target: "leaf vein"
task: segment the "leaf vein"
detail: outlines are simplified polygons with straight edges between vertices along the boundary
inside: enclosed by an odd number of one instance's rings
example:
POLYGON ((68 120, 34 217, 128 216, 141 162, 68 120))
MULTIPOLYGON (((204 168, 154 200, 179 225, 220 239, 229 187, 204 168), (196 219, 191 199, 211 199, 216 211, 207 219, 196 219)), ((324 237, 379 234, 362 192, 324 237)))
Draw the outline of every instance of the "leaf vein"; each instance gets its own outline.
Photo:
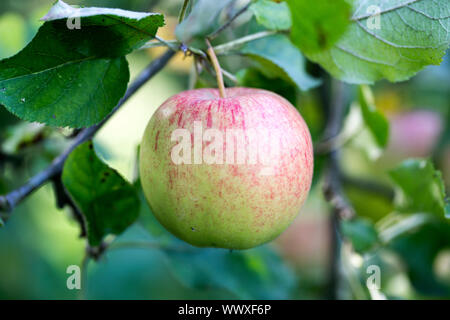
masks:
POLYGON ((372 63, 386 65, 386 66, 395 67, 395 65, 391 64, 381 61, 362 56, 346 48, 339 45, 336 46, 336 47, 344 52, 353 56, 361 60, 372 63))
MULTIPOLYGON (((397 6, 383 10, 379 12, 380 15, 383 14, 403 8, 409 5, 423 0, 410 0, 406 2, 397 6)), ((360 17, 353 15, 351 19, 351 20, 356 21, 365 19, 373 16, 373 14, 369 13, 365 14, 367 15, 359 16, 360 17)))
POLYGON ((356 21, 359 27, 361 28, 370 35, 382 42, 393 47, 401 49, 436 49, 436 47, 430 46, 414 46, 402 45, 396 44, 380 36, 364 27, 362 23, 358 21, 356 21))

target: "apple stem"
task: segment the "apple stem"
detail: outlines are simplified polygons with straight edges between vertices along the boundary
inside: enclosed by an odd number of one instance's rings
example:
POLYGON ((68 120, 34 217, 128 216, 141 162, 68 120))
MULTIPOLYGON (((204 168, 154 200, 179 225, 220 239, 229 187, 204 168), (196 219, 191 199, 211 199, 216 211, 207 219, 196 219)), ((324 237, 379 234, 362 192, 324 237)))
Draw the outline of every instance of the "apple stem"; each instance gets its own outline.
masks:
POLYGON ((208 46, 207 53, 210 59, 215 71, 219 90, 220 95, 221 99, 226 97, 224 81, 223 80, 222 70, 220 66, 219 62, 213 48, 212 47, 210 41, 207 39, 205 39, 207 46, 208 46))

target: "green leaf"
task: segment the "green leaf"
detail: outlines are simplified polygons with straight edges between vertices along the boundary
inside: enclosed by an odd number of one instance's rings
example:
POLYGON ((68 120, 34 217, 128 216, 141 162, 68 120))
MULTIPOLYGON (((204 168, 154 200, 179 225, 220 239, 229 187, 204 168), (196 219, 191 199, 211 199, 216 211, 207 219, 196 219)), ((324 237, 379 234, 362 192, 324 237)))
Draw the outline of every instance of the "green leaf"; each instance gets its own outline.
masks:
POLYGON ((342 221, 341 225, 343 234, 351 240, 353 247, 356 252, 363 253, 369 250, 377 243, 378 239, 378 235, 373 224, 368 220, 362 218, 358 218, 358 219, 346 221, 342 221))
POLYGON ((445 190, 441 172, 435 169, 431 161, 419 159, 408 159, 403 162, 396 168, 390 171, 390 176, 397 185, 396 196, 396 207, 400 212, 413 213, 429 213, 441 218, 445 217, 445 190))
POLYGON ((11 112, 24 120, 40 122, 56 126, 85 127, 100 122, 116 105, 125 92, 129 77, 128 63, 123 56, 140 46, 155 35, 158 27, 164 24, 162 15, 150 13, 138 13, 115 9, 89 8, 75 9, 59 0, 44 18, 45 22, 31 43, 15 56, 0 62, 0 102, 11 112), (70 19, 80 15, 79 25, 80 29, 73 29, 71 22, 77 24, 70 19))
POLYGON ((92 142, 86 142, 75 149, 70 155, 65 164, 62 176, 63 183, 69 193, 86 218, 88 230, 88 239, 91 246, 98 246, 106 235, 111 234, 118 235, 127 229, 137 218, 139 214, 139 198, 136 189, 116 172, 101 161, 97 156, 94 150, 92 142))
POLYGON ((256 69, 252 68, 247 68, 239 71, 236 75, 238 85, 245 87, 259 88, 272 91, 284 97, 294 105, 296 104, 297 97, 297 93, 296 86, 289 81, 279 78, 270 78, 266 76, 256 69))
POLYGON ((305 60, 300 52, 290 41, 285 35, 273 35, 252 41, 241 48, 240 52, 250 57, 256 62, 259 69, 268 77, 280 77, 297 85, 298 88, 305 91, 317 86, 320 84, 320 80, 312 78, 306 71, 305 66, 305 60))
POLYGON ((343 36, 328 50, 317 52, 304 51, 305 55, 313 61, 318 63, 335 77, 350 83, 363 84, 369 84, 384 78, 394 82, 407 80, 424 67, 431 64, 436 65, 440 64, 450 41, 450 1, 422 0, 399 0, 393 1, 375 0, 369 1, 357 0, 353 3, 355 10, 351 19, 351 24, 343 36), (380 8, 379 26, 375 17, 371 16, 371 8, 380 8))
POLYGON ((347 0, 316 0, 313 2, 309 0, 287 0, 292 16, 292 22, 291 37, 293 42, 306 54, 310 54, 329 49, 339 38, 345 31, 349 23, 349 18, 351 14, 351 6, 347 0))
POLYGON ((231 1, 229 0, 214 1, 206 0, 198 0, 193 7, 189 15, 176 27, 175 32, 176 38, 181 42, 187 43, 194 38, 203 37, 214 31, 218 27, 217 23, 218 17, 224 7, 225 8, 231 1))
POLYGON ((362 111, 362 115, 365 122, 376 141, 379 147, 383 148, 387 145, 389 134, 389 123, 385 117, 381 112, 377 110, 372 92, 370 88, 366 85, 361 85, 363 86, 359 86, 359 103, 362 111))
POLYGON ((204 249, 194 248, 183 251, 167 251, 169 262, 177 277, 186 287, 204 290, 208 288, 219 289, 225 289, 233 294, 239 299, 288 299, 294 283, 294 274, 283 262, 279 255, 266 245, 255 249, 240 251, 232 251, 221 249, 204 249))
POLYGON ((450 295, 450 286, 437 276, 435 266, 436 258, 441 251, 450 247, 450 225, 446 223, 436 223, 428 223, 406 233, 394 239, 388 246, 403 259, 406 271, 413 286, 421 295, 428 295, 434 298, 444 298, 448 299, 450 295))
POLYGON ((383 150, 378 144, 368 125, 366 123, 364 119, 362 109, 358 102, 353 102, 350 106, 348 114, 345 118, 342 131, 342 137, 352 137, 349 142, 350 142, 352 146, 363 151, 367 156, 370 160, 374 161, 379 158, 382 154, 383 150))
POLYGON ((285 2, 277 3, 270 0, 258 0, 252 4, 249 8, 253 13, 255 17, 257 22, 268 29, 273 30, 286 30, 291 28, 292 23, 289 8, 285 2))
MULTIPOLYGON (((390 198, 390 194, 386 192, 376 193, 365 189, 356 184, 356 185, 346 183, 344 184, 345 188, 344 191, 359 217, 364 217, 369 219, 374 222, 377 222, 389 214, 394 210, 394 206, 390 198)), ((389 187, 386 189, 389 190, 389 187)))
POLYGON ((0 218, 0 227, 1 229, 4 225, 4 222, 2 218, 0 218))

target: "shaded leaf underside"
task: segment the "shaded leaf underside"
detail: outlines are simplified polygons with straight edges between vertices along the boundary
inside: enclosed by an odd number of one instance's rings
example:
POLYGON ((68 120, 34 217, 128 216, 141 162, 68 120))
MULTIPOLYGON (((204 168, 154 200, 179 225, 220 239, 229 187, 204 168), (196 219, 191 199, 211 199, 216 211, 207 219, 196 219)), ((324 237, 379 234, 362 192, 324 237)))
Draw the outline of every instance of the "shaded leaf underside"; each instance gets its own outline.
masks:
POLYGON ((306 61, 300 52, 290 41, 285 35, 273 35, 261 39, 255 40, 245 45, 241 50, 242 53, 252 58, 258 63, 261 70, 269 75, 271 73, 284 78, 298 86, 302 90, 308 90, 320 84, 320 81, 311 77, 306 71, 305 65, 306 61))
POLYGON ((138 217, 140 203, 136 189, 123 178, 114 170, 110 168, 99 159, 94 150, 92 142, 89 141, 81 145, 74 150, 68 158, 64 167, 62 178, 65 187, 69 192, 71 196, 86 218, 87 224, 89 243, 93 246, 99 245, 104 237, 109 234, 113 234, 118 235, 127 229, 138 217))

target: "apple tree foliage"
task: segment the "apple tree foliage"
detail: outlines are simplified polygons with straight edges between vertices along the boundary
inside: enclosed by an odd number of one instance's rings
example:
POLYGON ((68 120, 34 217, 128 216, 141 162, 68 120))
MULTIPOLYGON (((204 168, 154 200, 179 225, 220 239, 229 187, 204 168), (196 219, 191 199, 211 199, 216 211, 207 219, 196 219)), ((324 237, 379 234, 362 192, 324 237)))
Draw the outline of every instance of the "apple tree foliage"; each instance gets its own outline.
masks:
MULTIPOLYGON (((289 0, 283 1, 251 0, 246 7, 235 7, 235 1, 188 0, 185 15, 176 28, 173 40, 155 39, 157 31, 166 24, 161 13, 136 12, 106 8, 76 8, 59 0, 42 19, 43 23, 32 40, 17 54, 0 61, 0 121, 17 122, 7 145, 2 146, 0 164, 4 153, 14 159, 18 150, 41 140, 58 142, 56 130, 77 131, 97 124, 110 115, 126 91, 130 77, 127 55, 156 42, 195 57, 197 62, 205 63, 205 38, 209 36, 223 65, 231 65, 231 78, 237 85, 262 88, 275 91, 296 105, 299 93, 316 90, 332 77, 356 87, 352 104, 359 115, 361 124, 374 147, 381 150, 386 147, 389 137, 389 123, 377 106, 369 85, 383 79, 393 82, 406 81, 426 66, 440 64, 450 43, 450 2, 434 0, 289 0), (25 121, 34 123, 33 130, 25 130, 7 111, 25 121), (68 20, 78 17, 81 28, 68 28, 68 20), (238 17, 222 32, 217 32, 234 14, 238 17), (234 55, 241 59, 236 69, 227 59, 234 55), (325 71, 317 73, 317 64, 325 71)), ((127 181, 105 163, 98 148, 88 140, 72 151, 65 162, 61 177, 65 190, 86 221, 88 242, 91 247, 99 247, 108 235, 119 235, 138 223, 150 231, 151 239, 163 246, 178 245, 188 250, 179 251, 168 249, 163 251, 175 273, 187 285, 197 287, 219 287, 234 293, 240 298, 284 298, 292 285, 293 277, 273 251, 266 247, 231 254, 218 250, 186 247, 171 236, 157 223, 146 204, 138 183, 127 181), (204 262, 206 258, 214 263, 214 270, 223 276, 219 280, 204 262), (265 292, 262 283, 280 287, 280 292, 265 292)), ((436 296, 450 296, 450 288, 435 278, 429 281, 434 259, 442 245, 450 246, 450 211, 441 174, 430 159, 407 159, 389 172, 390 184, 396 191, 389 214, 381 220, 365 215, 364 210, 357 210, 355 219, 341 222, 341 234, 356 252, 366 257, 384 248, 397 252, 406 264, 412 285, 421 293, 436 296)), ((195 87, 214 86, 211 75, 204 71, 196 80, 195 87)), ((321 156, 316 156, 316 182, 321 178, 321 156)), ((47 152, 47 157, 56 157, 55 148, 47 152)), ((319 136, 311 129, 315 143, 319 136)), ((6 192, 2 185, 0 180, 0 192, 6 192)))

